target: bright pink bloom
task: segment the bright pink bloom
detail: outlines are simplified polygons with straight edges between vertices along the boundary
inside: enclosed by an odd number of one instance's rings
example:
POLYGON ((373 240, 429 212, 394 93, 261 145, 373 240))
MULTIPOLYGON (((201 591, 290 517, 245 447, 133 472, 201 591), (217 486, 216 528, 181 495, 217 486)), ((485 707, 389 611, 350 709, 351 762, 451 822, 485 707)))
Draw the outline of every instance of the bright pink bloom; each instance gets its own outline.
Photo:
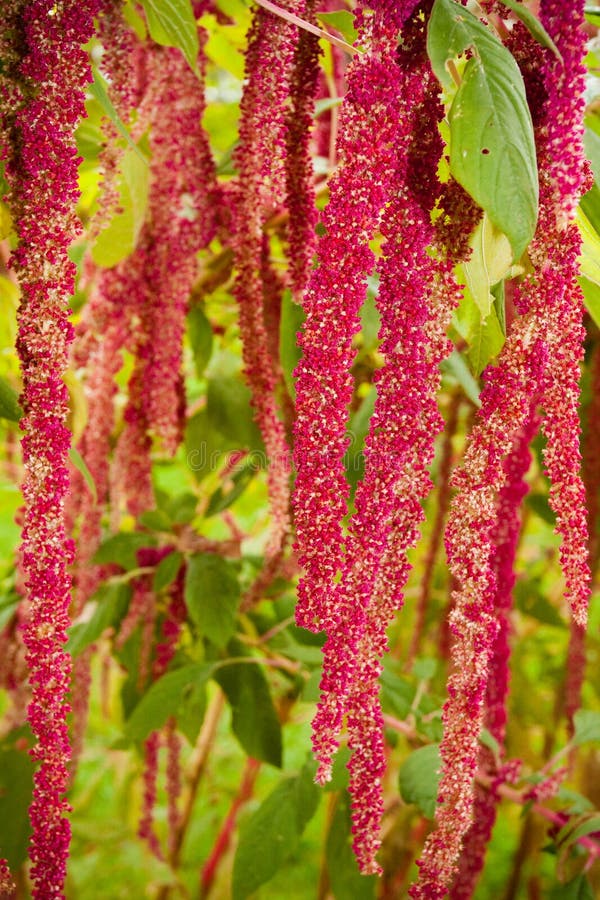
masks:
POLYGON ((10 186, 9 200, 20 241, 12 260, 22 288, 17 345, 22 367, 24 408, 22 449, 26 475, 23 490, 25 505, 21 557, 25 582, 27 618, 23 628, 32 694, 27 716, 37 743, 31 753, 38 762, 30 811, 33 896, 38 899, 62 897, 70 835, 65 794, 70 752, 66 720, 71 658, 63 650, 69 623, 70 583, 67 567, 72 560, 72 548, 64 529, 64 499, 69 487, 67 463, 70 436, 66 426, 67 392, 63 379, 72 332, 68 319, 68 300, 73 291, 75 268, 66 253, 79 228, 74 211, 78 197, 77 164, 74 130, 84 111, 84 89, 90 78, 87 56, 82 47, 93 34, 93 18, 100 0, 9 2, 5 4, 7 15, 13 18, 12 76, 21 80, 11 88, 10 78, 4 82, 2 127, 7 156, 6 176, 10 186))

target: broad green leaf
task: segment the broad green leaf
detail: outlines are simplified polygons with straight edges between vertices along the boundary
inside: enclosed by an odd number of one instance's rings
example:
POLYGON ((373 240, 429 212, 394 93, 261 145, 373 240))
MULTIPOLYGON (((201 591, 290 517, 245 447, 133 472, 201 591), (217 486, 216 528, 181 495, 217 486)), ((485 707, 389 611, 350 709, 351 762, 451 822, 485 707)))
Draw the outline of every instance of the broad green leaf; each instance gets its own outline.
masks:
POLYGON ((552 51, 558 59, 562 61, 562 56, 556 45, 538 18, 519 0, 499 0, 502 4, 514 12, 515 16, 526 26, 536 41, 542 46, 552 51))
POLYGON ((520 258, 536 230, 538 205, 538 179, 533 128, 522 77, 514 58, 495 36, 473 14, 453 0, 435 0, 428 27, 428 53, 436 76, 448 88, 452 83, 446 64, 467 51, 471 52, 449 113, 450 133, 450 172, 488 215, 498 230, 506 235, 512 248, 514 261, 520 258))
POLYGON ((199 51, 198 30, 190 0, 141 0, 146 16, 148 29, 153 40, 160 45, 176 47, 180 49, 193 71, 197 72, 197 60, 199 51))
POLYGON ((95 610, 91 616, 86 622, 73 625, 69 630, 69 637, 66 649, 72 656, 76 656, 101 637, 105 630, 121 621, 126 611, 130 599, 131 591, 129 585, 110 583, 104 583, 96 592, 90 602, 95 604, 95 610))
POLYGON ((23 415, 23 411, 19 403, 17 394, 4 378, 0 378, 0 417, 4 418, 10 421, 18 422, 23 415))
POLYGON ((492 287, 508 275, 512 266, 512 250, 507 237, 495 227, 488 215, 484 213, 473 233, 469 242, 472 252, 468 260, 462 264, 467 284, 472 296, 480 311, 483 319, 488 316, 493 305, 492 287))
POLYGON ((293 301, 289 289, 283 293, 281 308, 279 347, 280 360, 286 385, 291 398, 295 400, 295 381, 293 374, 302 354, 301 350, 297 344, 297 335, 303 328, 305 317, 302 307, 293 301))
POLYGON ((401 767, 399 774, 399 787, 401 795, 406 803, 415 803, 427 818, 433 819, 435 814, 439 780, 439 771, 441 763, 438 744, 430 744, 412 752, 401 767))
POLYGON ((111 268, 131 254, 135 247, 146 215, 149 187, 149 168, 144 157, 128 148, 123 155, 122 164, 122 176, 120 182, 120 211, 116 213, 105 228, 100 232, 92 250, 92 258, 98 265, 111 268))
POLYGON ((188 562, 185 580, 185 602, 191 618, 202 634, 218 647, 224 646, 230 639, 235 629, 237 611, 240 599, 240 588, 234 567, 221 556, 206 553, 192 556, 188 562))
POLYGON ((471 326, 468 337, 468 348, 467 355, 474 374, 479 375, 494 358, 500 353, 505 341, 505 337, 494 308, 484 320, 480 313, 471 326))
POLYGON ((150 535, 137 532, 122 532, 108 538, 101 544, 94 557, 94 562, 98 564, 114 563, 126 570, 138 569, 137 551, 143 548, 156 545, 155 539, 150 535))
POLYGON ((584 146, 587 159, 590 161, 595 181, 600 184, 600 136, 592 127, 586 126, 584 134, 584 146))
POLYGON ((156 568, 153 581, 153 588, 155 592, 159 592, 171 584, 176 577, 180 569, 184 559, 183 554, 178 551, 173 551, 162 559, 156 568))
MULTIPOLYGON (((588 281, 600 288, 600 237, 591 224, 581 208, 577 209, 577 220, 582 238, 582 244, 580 262, 580 274, 588 281)), ((582 286, 587 303, 588 295, 590 296, 591 304, 590 314, 595 318, 594 314, 598 312, 595 306, 596 293, 586 289, 585 282, 582 286)))
POLYGON ((351 419, 349 425, 348 432, 350 443, 345 456, 346 466, 346 477, 352 489, 356 487, 364 472, 364 444, 369 428, 370 421, 374 408, 377 394, 375 386, 371 386, 361 405, 351 419))
POLYGON ((572 845, 580 838, 596 832, 600 832, 600 813, 596 812, 592 813, 585 813, 574 820, 572 819, 561 829, 555 839, 556 845, 572 845))
MULTIPOLYGON (((282 764, 282 744, 280 723, 272 701, 268 684, 261 668, 255 662, 226 664, 215 672, 215 679, 223 690, 231 707, 233 731, 243 749, 250 757, 261 760, 279 768, 282 764)), ((237 656, 243 653, 242 647, 238 647, 237 656)))
POLYGON ((600 328, 600 285, 582 276, 577 278, 583 293, 585 307, 597 327, 600 328))
POLYGON ((549 900, 595 900, 595 894, 586 875, 582 873, 577 876, 565 884, 558 884, 553 887, 549 896, 549 900))
POLYGON ((344 792, 339 798, 328 834, 325 855, 330 884, 335 900, 374 900, 378 878, 374 876, 364 876, 360 874, 352 848, 352 838, 350 820, 350 805, 347 792, 344 792))
POLYGON ((253 419, 250 390, 240 378, 232 375, 223 375, 208 379, 207 394, 207 411, 209 423, 240 448, 257 449, 262 448, 262 440, 257 426, 253 419))
POLYGON ((354 26, 354 15, 348 10, 340 9, 332 12, 317 12, 317 19, 328 29, 332 28, 338 31, 348 44, 354 44, 358 34, 354 26))
POLYGON ((212 494, 208 505, 205 512, 205 518, 215 515, 230 507, 244 492, 257 473, 257 466, 254 457, 240 462, 238 470, 228 481, 229 483, 225 486, 221 486, 212 494))
POLYGON ((307 767, 298 775, 281 781, 242 827, 233 868, 233 883, 232 888, 233 900, 243 900, 272 878, 288 857, 296 851, 303 831, 315 812, 319 801, 319 790, 313 783, 311 769, 307 767))
POLYGON ((580 209, 588 220, 590 225, 598 235, 600 232, 600 190, 598 183, 594 183, 590 189, 580 198, 580 209))
POLYGON ((139 524, 151 531, 162 532, 170 532, 172 527, 172 521, 163 509, 153 509, 144 511, 139 515, 138 520, 139 524))
POLYGON ((97 492, 95 482, 91 473, 83 458, 76 448, 72 446, 69 451, 69 458, 72 464, 80 473, 83 477, 89 489, 95 504, 97 501, 97 492))
POLYGON ((31 800, 33 785, 34 762, 26 751, 15 749, 9 746, 3 746, 0 750, 0 845, 2 849, 2 856, 6 858, 12 870, 16 871, 26 861, 30 830, 28 811, 31 800))
POLYGON ((131 137, 130 133, 120 118, 108 94, 106 81, 97 68, 98 67, 92 66, 93 80, 88 86, 89 92, 98 103, 103 112, 113 124, 122 137, 126 140, 131 151, 137 155, 142 163, 147 167, 147 160, 131 137))
POLYGON ((443 360, 440 366, 442 372, 452 375, 462 387, 466 395, 478 408, 481 404, 479 397, 479 385, 473 376, 462 355, 455 348, 447 359, 443 360))
POLYGON ((587 742, 600 742, 600 712, 588 710, 578 710, 574 716, 574 735, 571 741, 575 747, 587 742))
POLYGON ((201 305, 197 303, 189 310, 187 320, 189 337, 194 359, 196 374, 199 378, 202 376, 211 356, 213 343, 213 334, 212 327, 201 305))
POLYGON ((214 423, 215 415, 211 421, 205 408, 189 419, 186 426, 185 439, 187 462, 192 471, 195 478, 200 481, 212 472, 216 471, 221 465, 222 454, 236 446, 235 442, 223 435, 214 423))
POLYGON ((214 668, 211 664, 190 664, 164 675, 152 684, 135 707, 125 724, 124 731, 126 739, 133 741, 143 741, 152 732, 161 728, 170 716, 177 716, 179 710, 183 708, 188 694, 209 679, 214 668))

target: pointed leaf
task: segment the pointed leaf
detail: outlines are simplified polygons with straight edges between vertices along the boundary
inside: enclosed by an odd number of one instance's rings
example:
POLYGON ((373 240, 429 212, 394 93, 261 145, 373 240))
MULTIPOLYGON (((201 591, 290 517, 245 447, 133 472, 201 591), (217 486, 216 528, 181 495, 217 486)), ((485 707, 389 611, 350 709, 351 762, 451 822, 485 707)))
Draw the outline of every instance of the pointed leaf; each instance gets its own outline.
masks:
POLYGON ((216 671, 215 678, 225 693, 232 710, 232 725, 233 731, 245 752, 251 757, 281 768, 282 760, 282 751, 281 728, 271 697, 268 684, 261 668, 255 663, 235 663, 230 665, 226 665, 216 671))
POLYGON ((193 71, 197 73, 197 61, 199 50, 198 29, 190 0, 141 0, 146 15, 149 32, 154 41, 160 45, 176 47, 181 50, 193 71))
POLYGON ((217 555, 205 553, 192 556, 188 562, 185 581, 185 601, 192 620, 198 627, 201 633, 217 646, 222 647, 229 641, 235 629, 237 611, 240 599, 240 588, 235 570, 231 563, 217 555))
POLYGON ((439 780, 439 771, 441 763, 438 744, 431 744, 413 751, 401 767, 399 774, 399 787, 402 797, 406 803, 415 803, 427 818, 434 819, 439 780))
POLYGON ((153 683, 134 708, 125 724, 124 732, 127 739, 133 741, 143 741, 152 732, 161 728, 170 716, 176 716, 185 705, 187 695, 209 679, 214 667, 209 664, 191 664, 166 674, 153 683))

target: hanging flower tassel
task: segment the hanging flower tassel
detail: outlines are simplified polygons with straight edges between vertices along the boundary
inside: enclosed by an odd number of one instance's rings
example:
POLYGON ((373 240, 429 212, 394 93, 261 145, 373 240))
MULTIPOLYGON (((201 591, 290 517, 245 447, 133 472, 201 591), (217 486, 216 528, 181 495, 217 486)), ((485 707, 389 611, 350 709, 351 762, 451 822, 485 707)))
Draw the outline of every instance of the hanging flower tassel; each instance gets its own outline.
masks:
POLYGON ((419 882, 410 889, 410 896, 418 900, 437 900, 445 895, 455 875, 463 841, 473 818, 474 781, 491 655, 498 628, 492 604, 496 589, 492 536, 496 519, 495 496, 506 480, 500 461, 509 451, 514 431, 524 426, 532 401, 542 401, 545 410, 544 429, 549 440, 545 460, 552 483, 551 500, 563 542, 560 555, 573 616, 576 623, 584 626, 589 592, 584 494, 579 472, 578 421, 576 405, 582 333, 580 293, 575 282, 580 240, 572 219, 577 199, 584 186, 581 128, 584 41, 582 9, 548 0, 541 5, 541 17, 562 54, 563 62, 536 46, 527 32, 516 24, 512 40, 526 42, 531 69, 524 72, 525 82, 535 85, 535 76, 544 75, 547 101, 542 100, 542 91, 530 91, 541 179, 539 225, 529 253, 536 269, 515 292, 515 303, 520 316, 514 323, 496 368, 487 374, 479 421, 473 430, 462 470, 454 481, 459 489, 447 531, 448 563, 458 583, 450 625, 454 637, 453 666, 444 713, 444 735, 441 746, 442 772, 438 798, 437 826, 427 841, 421 857, 419 882), (538 385, 540 396, 532 398, 532 385, 538 385))
POLYGON ((7 151, 6 177, 10 187, 9 200, 20 243, 11 260, 21 285, 17 346, 22 367, 24 416, 21 424, 25 478, 23 489, 25 503, 21 555, 25 584, 26 618, 24 632, 32 695, 28 710, 29 722, 37 743, 31 753, 40 765, 35 773, 31 808, 31 872, 34 899, 62 897, 70 837, 65 794, 70 751, 66 721, 71 658, 63 650, 69 623, 70 583, 67 567, 72 560, 72 548, 64 532, 64 499, 69 487, 67 463, 70 436, 65 424, 69 400, 63 379, 72 332, 68 319, 68 300, 74 289, 75 268, 66 253, 79 228, 73 211, 78 198, 75 129, 84 111, 84 90, 91 79, 87 57, 81 46, 91 38, 99 0, 7 2, 3 11, 13 18, 15 47, 23 61, 10 72, 15 86, 2 89, 2 123, 7 151))
MULTIPOLYGON (((491 565, 495 575, 494 609, 498 620, 498 629, 490 659, 490 674, 486 691, 484 719, 486 728, 498 744, 500 757, 504 757, 504 747, 507 715, 506 706, 509 685, 510 633, 510 616, 515 579, 514 563, 521 524, 520 509, 528 487, 524 479, 531 461, 530 445, 539 427, 539 418, 533 408, 525 426, 515 438, 512 450, 504 464, 506 481, 499 494, 496 525, 492 540, 494 551, 491 565)), ((451 900, 469 900, 473 895, 478 877, 483 867, 486 851, 495 821, 498 799, 497 786, 508 777, 511 770, 497 769, 496 759, 490 749, 481 745, 479 753, 479 768, 493 775, 494 781, 491 789, 476 786, 473 821, 464 839, 464 849, 459 861, 458 871, 450 893, 451 900)))
MULTIPOLYGON (((340 162, 330 181, 330 198, 321 218, 322 233, 317 246, 317 263, 303 301, 306 317, 299 344, 304 352, 296 370, 296 420, 294 432, 294 460, 297 472, 294 494, 294 509, 299 561, 304 572, 298 588, 296 623, 313 631, 334 631, 339 621, 334 585, 343 563, 343 540, 342 521, 347 512, 348 489, 343 460, 348 444, 346 427, 353 386, 351 368, 354 357, 353 338, 360 330, 359 310, 365 298, 367 276, 372 272, 376 259, 368 244, 377 230, 394 172, 398 120, 388 112, 398 103, 398 84, 388 73, 397 48, 397 35, 364 9, 359 21, 359 41, 368 51, 354 59, 348 70, 348 90, 340 114, 337 150, 340 162)), ((337 746, 334 738, 327 749, 324 737, 318 752, 323 761, 320 780, 328 778, 328 757, 337 746)))

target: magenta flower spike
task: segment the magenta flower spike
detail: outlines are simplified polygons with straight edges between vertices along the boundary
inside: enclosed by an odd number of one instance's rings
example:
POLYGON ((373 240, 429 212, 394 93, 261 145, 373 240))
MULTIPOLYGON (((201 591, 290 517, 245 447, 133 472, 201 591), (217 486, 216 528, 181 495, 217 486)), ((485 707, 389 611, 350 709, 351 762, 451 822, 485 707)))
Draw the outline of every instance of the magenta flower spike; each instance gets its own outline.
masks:
MULTIPOLYGON (((334 631, 340 621, 334 584, 343 564, 344 544, 342 521, 347 512, 348 487, 342 459, 349 443, 346 429, 353 384, 350 369, 354 358, 353 337, 360 329, 359 311, 366 294, 366 279, 374 267, 375 257, 368 243, 376 232, 394 174, 398 118, 388 112, 398 104, 398 82, 392 76, 398 26, 405 4, 397 4, 395 29, 380 16, 364 13, 360 42, 368 51, 353 60, 348 71, 348 90, 340 114, 337 152, 340 162, 329 183, 330 198, 320 220, 323 231, 317 246, 317 265, 310 279, 303 301, 306 319, 299 342, 304 354, 297 367, 294 460, 297 472, 294 494, 294 509, 299 559, 304 573, 299 584, 296 623, 313 631, 334 631)), ((321 778, 328 778, 325 764, 321 778)))
POLYGON ((544 459, 552 483, 551 500, 563 540, 561 558, 573 619, 581 626, 585 625, 589 586, 584 492, 579 472, 579 426, 576 403, 582 337, 580 292, 575 280, 580 239, 572 219, 577 200, 585 184, 581 136, 584 40, 581 4, 544 3, 541 7, 542 19, 562 54, 563 62, 538 47, 525 30, 516 25, 511 41, 518 59, 528 58, 525 81, 533 84, 535 75, 543 74, 548 99, 544 101, 539 90, 531 91, 541 183, 538 231, 528 250, 536 272, 514 291, 519 317, 514 322, 496 368, 487 373, 480 414, 455 483, 459 489, 448 526, 446 543, 450 567, 458 582, 451 622, 454 643, 441 749, 442 773, 438 798, 437 827, 428 839, 419 862, 420 877, 409 893, 416 900, 444 897, 455 876, 461 849, 472 820, 474 795, 473 778, 478 760, 479 733, 484 723, 485 700, 498 624, 493 607, 497 577, 494 566, 495 497, 507 479, 500 460, 509 452, 513 434, 525 425, 533 401, 544 406, 543 428, 549 441, 544 459), (518 53, 520 40, 527 48, 527 54, 518 53), (531 385, 538 385, 538 396, 532 396, 531 385))
MULTIPOLYGON (((520 508, 528 489, 524 479, 531 461, 530 445, 539 428, 540 421, 534 407, 525 425, 515 438, 512 449, 504 464, 506 481, 499 494, 497 504, 496 523, 492 539, 494 549, 491 564, 495 577, 494 610, 498 620, 498 629, 490 657, 490 673, 486 690, 484 720, 485 726, 500 747, 500 756, 503 757, 507 714, 506 706, 509 688, 510 632, 510 614, 513 603, 513 590, 515 581, 514 564, 521 525, 520 508)), ((498 769, 493 752, 481 744, 479 752, 479 768, 495 777, 492 789, 476 786, 473 821, 464 838, 464 848, 459 860, 458 871, 449 895, 452 900, 467 900, 471 898, 484 863, 486 849, 495 823, 498 799, 497 788, 511 772, 502 766, 498 769)))
POLYGON ((100 7, 100 0, 9 2, 4 6, 13 26, 13 48, 2 94, 2 123, 6 160, 6 177, 10 187, 8 199, 20 242, 11 260, 21 286, 22 297, 18 315, 18 347, 23 381, 22 447, 25 470, 21 563, 25 584, 25 622, 22 629, 30 674, 31 699, 27 716, 36 741, 32 754, 38 764, 30 809, 33 896, 38 900, 62 897, 70 839, 66 792, 70 751, 67 724, 70 659, 63 648, 69 623, 70 579, 67 568, 72 560, 72 547, 65 534, 64 504, 69 485, 67 458, 71 438, 65 425, 68 397, 63 378, 72 334, 68 305, 74 286, 75 267, 66 253, 79 228, 74 210, 78 197, 75 128, 84 111, 84 88, 91 79, 87 55, 82 47, 93 34, 93 17, 100 7))
MULTIPOLYGON (((246 81, 241 103, 240 142, 235 155, 239 176, 235 190, 233 246, 237 273, 234 292, 239 308, 239 320, 243 349, 244 374, 251 391, 255 417, 264 441, 268 466, 267 479, 272 521, 272 529, 266 553, 268 566, 278 558, 290 528, 289 497, 290 457, 284 424, 280 418, 276 396, 278 367, 271 351, 265 320, 264 300, 271 287, 263 283, 265 247, 263 229, 269 216, 278 211, 286 199, 286 148, 291 114, 288 105, 291 99, 301 118, 294 122, 294 132, 302 143, 308 110, 298 108, 300 87, 310 88, 311 52, 300 51, 298 27, 258 7, 251 24, 246 60, 246 81)), ((304 177, 304 154, 301 143, 296 149, 298 156, 295 166, 290 163, 287 174, 288 184, 304 177)), ((285 5, 290 12, 302 15, 305 8, 302 0, 285 5)), ((313 200, 308 184, 304 181, 305 200, 302 211, 313 200)), ((305 265, 297 262, 295 279, 303 280, 305 265)), ((310 93, 301 100, 310 106, 310 93)), ((292 241, 298 244, 292 228, 292 241)))

